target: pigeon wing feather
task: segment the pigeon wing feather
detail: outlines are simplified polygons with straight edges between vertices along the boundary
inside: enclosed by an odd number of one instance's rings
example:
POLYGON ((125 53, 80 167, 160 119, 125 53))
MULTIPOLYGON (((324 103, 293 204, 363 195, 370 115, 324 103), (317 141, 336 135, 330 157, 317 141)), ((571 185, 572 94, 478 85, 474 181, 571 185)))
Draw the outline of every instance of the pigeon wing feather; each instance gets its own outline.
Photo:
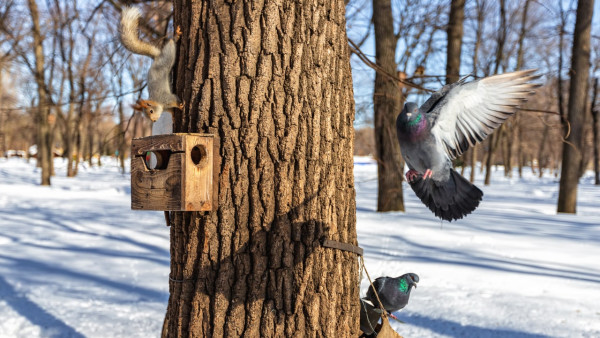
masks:
POLYGON ((431 132, 435 138, 437 143, 442 145, 450 160, 458 157, 471 146, 482 141, 517 110, 517 106, 523 103, 534 91, 539 85, 529 82, 540 77, 532 74, 537 70, 525 70, 493 76, 467 83, 459 83, 448 91, 440 98, 426 107, 428 119, 432 122, 431 132))

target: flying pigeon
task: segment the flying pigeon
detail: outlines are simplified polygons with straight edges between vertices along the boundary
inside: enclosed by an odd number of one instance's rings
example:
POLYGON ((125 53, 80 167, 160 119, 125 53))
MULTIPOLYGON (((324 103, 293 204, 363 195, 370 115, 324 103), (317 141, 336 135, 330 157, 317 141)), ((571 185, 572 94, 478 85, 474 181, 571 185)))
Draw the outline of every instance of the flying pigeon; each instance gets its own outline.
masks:
POLYGON ((452 169, 452 161, 472 146, 482 141, 516 111, 516 107, 527 99, 539 85, 530 82, 540 77, 532 74, 537 70, 525 70, 487 77, 466 83, 464 78, 453 84, 446 85, 434 94, 419 108, 414 102, 407 102, 396 120, 397 134, 403 157, 409 168, 406 178, 414 192, 427 207, 439 218, 449 221, 460 219, 469 214, 477 208, 484 193, 452 169))
POLYGON ((378 277, 373 283, 373 285, 368 288, 366 299, 370 301, 375 307, 379 307, 379 303, 375 294, 373 287, 374 287, 385 310, 391 313, 399 310, 405 307, 408 303, 411 290, 413 286, 416 288, 419 278, 417 274, 413 273, 407 273, 396 278, 388 277, 378 277))

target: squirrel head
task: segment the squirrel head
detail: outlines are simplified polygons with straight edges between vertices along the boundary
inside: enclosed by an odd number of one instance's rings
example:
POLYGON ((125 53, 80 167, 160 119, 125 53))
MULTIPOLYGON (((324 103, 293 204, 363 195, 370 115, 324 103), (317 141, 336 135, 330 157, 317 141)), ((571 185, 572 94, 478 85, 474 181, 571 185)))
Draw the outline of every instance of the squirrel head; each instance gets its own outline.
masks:
POLYGON ((132 107, 134 110, 143 112, 152 122, 156 122, 160 117, 163 111, 163 106, 159 103, 155 101, 149 100, 145 100, 139 99, 132 107))

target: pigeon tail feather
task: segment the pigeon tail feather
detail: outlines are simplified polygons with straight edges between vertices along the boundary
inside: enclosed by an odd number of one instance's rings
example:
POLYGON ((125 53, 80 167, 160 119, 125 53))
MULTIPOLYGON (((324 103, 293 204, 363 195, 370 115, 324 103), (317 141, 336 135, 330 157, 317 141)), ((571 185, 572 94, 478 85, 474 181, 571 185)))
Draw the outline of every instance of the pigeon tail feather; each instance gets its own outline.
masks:
POLYGON ((450 175, 448 181, 435 181, 431 179, 425 180, 421 177, 419 177, 410 183, 411 188, 423 203, 438 217, 444 220, 450 221, 460 219, 469 214, 477 208, 483 196, 483 192, 478 188, 467 180, 454 170, 450 168, 450 175))

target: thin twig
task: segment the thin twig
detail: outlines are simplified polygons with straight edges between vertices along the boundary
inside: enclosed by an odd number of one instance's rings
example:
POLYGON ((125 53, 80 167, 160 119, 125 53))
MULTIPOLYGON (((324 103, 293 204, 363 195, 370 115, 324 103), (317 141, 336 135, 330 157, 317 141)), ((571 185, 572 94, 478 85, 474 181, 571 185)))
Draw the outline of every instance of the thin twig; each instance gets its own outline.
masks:
POLYGON ((380 74, 384 75, 390 79, 401 83, 409 87, 428 92, 435 92, 435 90, 428 89, 420 86, 408 81, 401 79, 397 76, 386 71, 379 66, 375 63, 368 59, 368 58, 360 49, 358 45, 348 38, 352 52, 356 54, 359 58, 362 61, 368 66, 373 69, 380 74))

